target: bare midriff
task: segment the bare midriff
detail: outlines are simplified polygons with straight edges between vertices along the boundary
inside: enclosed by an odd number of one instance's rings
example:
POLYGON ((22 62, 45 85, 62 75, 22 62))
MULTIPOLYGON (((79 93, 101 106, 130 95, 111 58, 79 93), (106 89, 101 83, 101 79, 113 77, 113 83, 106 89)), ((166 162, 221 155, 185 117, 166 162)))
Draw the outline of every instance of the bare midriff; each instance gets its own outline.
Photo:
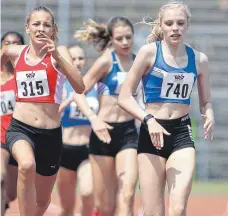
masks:
POLYGON ((90 135, 91 131, 91 127, 89 126, 76 126, 72 127, 67 127, 63 129, 63 142, 64 144, 73 145, 82 145, 89 144, 90 135))
POLYGON ((172 103, 149 103, 147 104, 146 105, 146 113, 148 113, 152 114, 155 118, 160 119, 169 120, 173 119, 177 119, 188 114, 189 112, 189 106, 188 104, 172 103))
POLYGON ((16 106, 14 112, 13 117, 18 120, 24 123, 37 128, 44 129, 51 129, 56 128, 60 126, 60 116, 58 112, 59 106, 59 104, 44 103, 26 102, 16 102, 16 106))
POLYGON ((103 121, 110 122, 115 122, 115 123, 128 121, 133 119, 134 118, 130 115, 128 113, 118 106, 118 96, 112 96, 100 95, 99 98, 99 105, 100 107, 98 115, 103 121))

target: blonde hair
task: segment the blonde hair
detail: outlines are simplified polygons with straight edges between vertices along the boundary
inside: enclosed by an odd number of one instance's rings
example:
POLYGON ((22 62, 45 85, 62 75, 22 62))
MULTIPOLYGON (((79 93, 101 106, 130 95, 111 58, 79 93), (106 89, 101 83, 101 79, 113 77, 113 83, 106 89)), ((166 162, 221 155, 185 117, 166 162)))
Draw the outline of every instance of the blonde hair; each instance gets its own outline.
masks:
POLYGON ((113 29, 114 28, 118 26, 129 26, 134 34, 133 24, 126 18, 124 17, 114 17, 109 20, 109 21, 107 25, 103 24, 99 24, 94 21, 95 20, 90 19, 86 22, 83 24, 83 28, 80 30, 76 31, 74 36, 77 40, 82 41, 89 42, 87 43, 92 43, 98 51, 103 51, 111 45, 111 40, 113 29))
POLYGON ((162 31, 160 27, 161 21, 163 17, 164 12, 168 9, 181 8, 185 11, 188 22, 190 21, 190 17, 191 17, 190 11, 187 5, 180 1, 170 1, 170 2, 162 6, 159 11, 158 16, 156 20, 152 22, 145 22, 145 20, 144 19, 144 23, 148 24, 152 26, 152 30, 151 32, 146 39, 146 43, 151 43, 159 40, 163 40, 163 35, 162 31))
POLYGON ((51 38, 51 39, 57 43, 58 41, 58 37, 57 35, 58 31, 58 27, 55 20, 55 17, 52 11, 48 8, 44 6, 39 6, 35 8, 34 8, 28 15, 26 18, 26 23, 29 24, 29 21, 30 23, 32 13, 40 11, 43 11, 49 13, 51 15, 52 19, 53 34, 51 38))

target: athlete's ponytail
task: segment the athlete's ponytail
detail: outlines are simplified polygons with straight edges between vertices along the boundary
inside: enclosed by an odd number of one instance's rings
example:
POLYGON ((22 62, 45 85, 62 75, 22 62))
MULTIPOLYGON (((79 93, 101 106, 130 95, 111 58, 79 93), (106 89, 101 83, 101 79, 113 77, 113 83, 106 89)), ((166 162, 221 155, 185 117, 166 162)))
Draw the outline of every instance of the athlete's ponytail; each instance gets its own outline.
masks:
POLYGON ((134 34, 133 26, 132 24, 127 18, 123 17, 113 17, 115 18, 111 18, 107 25, 103 24, 99 24, 94 21, 90 19, 86 22, 83 24, 83 28, 77 31, 76 31, 74 36, 77 40, 82 41, 89 42, 87 43, 92 43, 98 51, 103 51, 108 47, 111 45, 111 38, 113 33, 113 29, 118 26, 130 26, 131 29, 134 34))
POLYGON ((108 33, 107 28, 105 24, 99 24, 94 21, 91 19, 88 20, 88 21, 83 24, 83 28, 80 30, 76 31, 74 36, 77 40, 86 42, 91 43, 100 51, 102 51, 107 48, 108 45, 110 41, 110 36, 108 33))

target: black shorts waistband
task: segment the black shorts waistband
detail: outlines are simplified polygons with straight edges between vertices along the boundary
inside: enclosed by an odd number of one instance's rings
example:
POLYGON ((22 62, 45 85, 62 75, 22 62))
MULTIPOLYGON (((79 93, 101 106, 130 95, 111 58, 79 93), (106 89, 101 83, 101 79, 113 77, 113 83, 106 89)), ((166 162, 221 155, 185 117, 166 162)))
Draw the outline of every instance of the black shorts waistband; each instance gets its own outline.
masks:
POLYGON ((48 135, 52 133, 59 132, 57 131, 62 130, 61 126, 60 126, 56 128, 47 129, 39 128, 29 125, 21 121, 14 118, 12 118, 11 123, 11 125, 10 126, 15 128, 16 127, 20 128, 20 129, 22 128, 26 130, 26 129, 30 131, 31 133, 38 134, 45 134, 43 135, 47 134, 48 135))
POLYGON ((83 144, 77 145, 73 145, 65 143, 63 143, 63 147, 74 149, 79 148, 86 147, 90 144, 83 144))
POLYGON ((168 120, 160 119, 155 118, 158 123, 165 125, 178 125, 189 121, 190 119, 190 118, 189 114, 186 115, 176 119, 172 119, 168 120))
POLYGON ((106 123, 116 128, 120 128, 125 127, 134 126, 135 125, 135 121, 133 118, 132 120, 121 122, 109 122, 105 121, 106 123))

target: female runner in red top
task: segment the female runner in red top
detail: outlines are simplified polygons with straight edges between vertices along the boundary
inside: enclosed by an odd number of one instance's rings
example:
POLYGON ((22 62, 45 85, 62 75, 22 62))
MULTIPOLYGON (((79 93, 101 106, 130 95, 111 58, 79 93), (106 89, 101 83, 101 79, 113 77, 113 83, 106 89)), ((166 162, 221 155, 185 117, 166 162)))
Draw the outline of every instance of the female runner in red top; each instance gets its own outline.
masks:
POLYGON ((64 46, 56 46, 57 40, 57 27, 53 13, 47 8, 43 6, 39 6, 32 10, 27 17, 25 28, 29 36, 30 42, 29 46, 12 45, 2 48, 1 57, 2 64, 10 60, 15 67, 14 75, 17 87, 16 98, 16 105, 11 123, 8 129, 6 136, 7 148, 16 160, 18 164, 18 183, 17 187, 18 195, 19 208, 21 216, 42 216, 45 212, 50 202, 50 196, 55 182, 60 160, 62 148, 62 137, 60 119, 58 111, 61 100, 63 85, 66 76, 76 92, 81 93, 84 91, 84 85, 80 74, 73 65, 72 59, 68 49, 64 46))

